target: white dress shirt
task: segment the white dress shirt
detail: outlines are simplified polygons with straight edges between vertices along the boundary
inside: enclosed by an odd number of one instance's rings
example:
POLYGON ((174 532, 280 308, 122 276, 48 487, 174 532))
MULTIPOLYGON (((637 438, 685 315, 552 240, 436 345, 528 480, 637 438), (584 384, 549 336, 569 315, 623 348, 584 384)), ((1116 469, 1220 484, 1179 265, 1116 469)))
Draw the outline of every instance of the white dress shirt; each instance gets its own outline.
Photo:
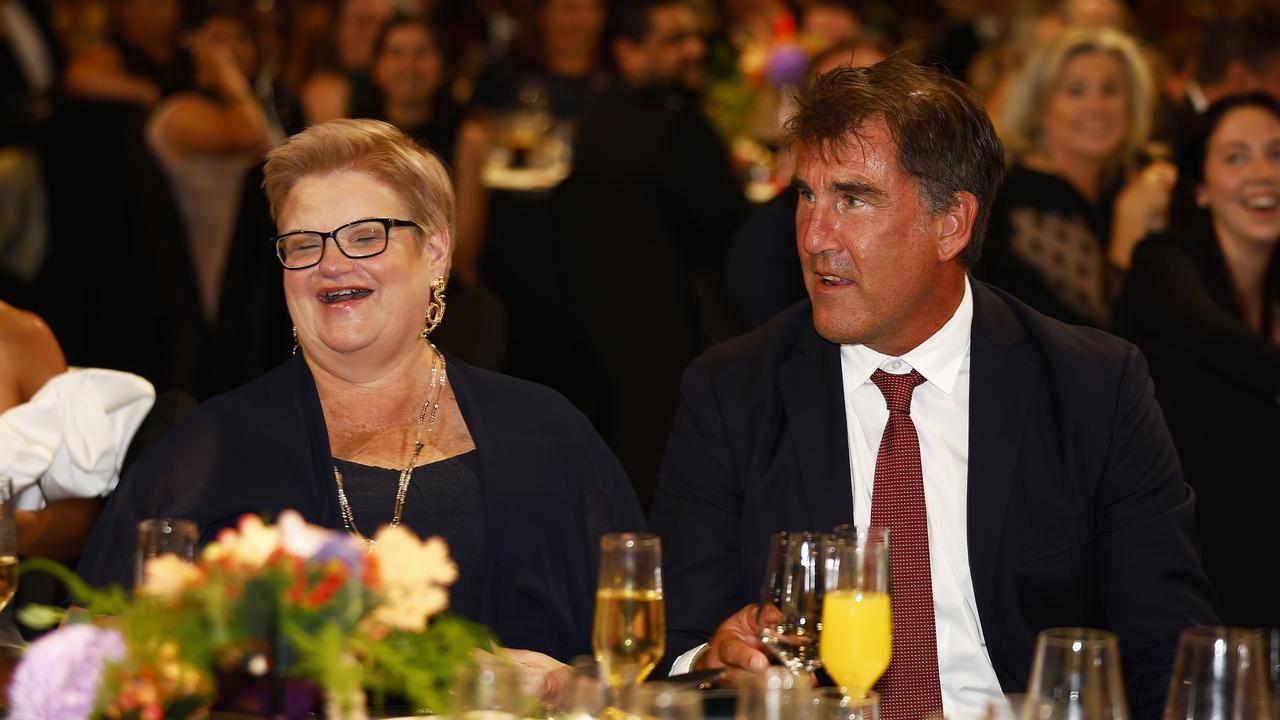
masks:
MULTIPOLYGON (((869 378, 877 368, 896 375, 918 370, 926 380, 912 393, 911 414, 919 438, 929 534, 930 556, 942 701, 946 718, 982 717, 990 700, 1001 697, 1001 689, 985 645, 969 569, 967 539, 967 492, 969 420, 970 345, 973 311, 972 288, 966 277, 963 297, 953 316, 930 338, 900 357, 886 356, 861 345, 844 345, 840 350, 850 459, 850 480, 856 526, 869 526, 876 459, 889 412, 883 394, 869 378)), ((704 644, 680 656, 672 667, 672 674, 687 672, 704 648, 704 644)))
POLYGON ((884 395, 870 379, 876 369, 900 375, 916 370, 927 379, 912 393, 911 416, 919 438, 927 517, 939 667, 944 715, 949 718, 980 717, 990 700, 1001 696, 1001 689, 985 645, 970 574, 967 541, 967 472, 969 425, 970 342, 973 311, 972 290, 966 278, 963 299, 950 320, 926 341, 900 357, 886 356, 859 344, 842 346, 840 352, 851 463, 851 484, 855 524, 861 528, 870 524, 875 465, 888 414, 884 395))

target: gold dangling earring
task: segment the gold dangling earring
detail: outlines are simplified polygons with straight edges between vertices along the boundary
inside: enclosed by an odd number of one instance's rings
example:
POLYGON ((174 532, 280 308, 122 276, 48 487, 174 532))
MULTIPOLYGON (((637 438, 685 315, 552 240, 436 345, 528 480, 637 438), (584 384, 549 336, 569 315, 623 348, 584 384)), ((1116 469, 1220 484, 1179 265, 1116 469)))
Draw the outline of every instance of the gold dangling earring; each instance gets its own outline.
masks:
POLYGON ((298 351, 298 338, 296 328, 296 326, 293 326, 292 331, 292 338, 293 342, 292 355, 296 355, 298 351))
POLYGON ((419 336, 425 340, 433 332, 443 319, 446 306, 445 290, 447 280, 441 276, 434 279, 431 283, 429 300, 424 319, 424 327, 419 336))

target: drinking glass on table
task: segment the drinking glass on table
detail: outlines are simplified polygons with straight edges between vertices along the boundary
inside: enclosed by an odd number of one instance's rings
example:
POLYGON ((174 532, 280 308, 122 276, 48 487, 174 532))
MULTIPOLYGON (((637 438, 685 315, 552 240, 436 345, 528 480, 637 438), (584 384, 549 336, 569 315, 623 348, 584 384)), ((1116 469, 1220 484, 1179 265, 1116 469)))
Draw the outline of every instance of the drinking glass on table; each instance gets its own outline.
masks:
POLYGON ((1264 640, 1268 643, 1265 651, 1272 720, 1280 720, 1280 628, 1263 629, 1264 640))
POLYGON ((648 676, 665 651, 665 616, 662 590, 660 541, 656 535, 644 533, 613 533, 602 536, 593 635, 593 648, 601 676, 610 691, 610 706, 615 709, 622 708, 623 694, 648 676))
POLYGON ((785 667, 771 666, 760 673, 744 674, 745 679, 738 685, 734 720, 813 720, 818 690, 806 679, 798 678, 785 667))
POLYGON ((761 641, 785 667, 798 676, 806 676, 822 665, 819 654, 823 599, 826 589, 826 571, 833 544, 833 536, 815 532, 792 531, 775 533, 772 538, 756 621, 761 628, 761 641))
POLYGON ((631 695, 625 708, 628 718, 642 718, 646 720, 703 720, 703 712, 702 697, 696 688, 675 683, 657 682, 648 682, 638 686, 631 695))
POLYGON ((850 698, 863 698, 888 667, 892 648, 889 572, 889 529, 872 526, 864 529, 846 529, 833 541, 831 559, 828 565, 827 589, 823 600, 821 658, 825 669, 850 698))
POLYGON ((11 601, 18 586, 18 557, 15 515, 15 504, 12 481, 9 477, 0 476, 0 610, 4 609, 11 601))
POLYGON ((1052 720, 1128 720, 1130 716, 1122 678, 1117 638, 1112 632, 1087 628, 1056 628, 1039 632, 1026 694, 1029 702, 1049 709, 1052 720))
POLYGON ((135 587, 143 587, 145 580, 145 567, 149 560, 168 555, 187 563, 195 563, 198 537, 198 529, 195 523, 189 520, 169 518, 154 518, 141 521, 138 526, 138 544, 135 559, 135 587))
POLYGON ((1222 627, 1198 627, 1185 630, 1180 635, 1173 676, 1164 716, 1165 720, 1270 720, 1270 691, 1268 687, 1268 665, 1262 633, 1258 630, 1222 627))
POLYGON ((471 662, 458 668, 454 675, 454 680, 450 695, 449 715, 460 720, 510 720, 527 717, 536 708, 536 701, 526 693, 520 668, 501 657, 487 654, 477 654, 471 662))

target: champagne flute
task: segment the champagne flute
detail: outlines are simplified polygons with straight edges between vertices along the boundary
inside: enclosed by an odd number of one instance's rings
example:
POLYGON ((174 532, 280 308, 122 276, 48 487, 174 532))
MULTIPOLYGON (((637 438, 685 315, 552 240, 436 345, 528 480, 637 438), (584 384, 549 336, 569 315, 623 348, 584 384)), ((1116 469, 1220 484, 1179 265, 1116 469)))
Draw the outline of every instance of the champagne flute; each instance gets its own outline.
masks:
POLYGON ((0 610, 4 609, 11 601, 18 586, 18 558, 15 515, 15 502, 12 481, 9 477, 0 476, 0 610))
POLYGON ((827 557, 832 546, 832 536, 820 533, 793 531, 776 533, 772 538, 757 616, 762 642, 789 670, 798 676, 808 675, 821 665, 819 654, 823 596, 825 592, 827 557))
POLYGON ((888 529, 873 526, 852 532, 833 541, 833 551, 824 599, 821 653, 823 666, 851 698, 863 698, 889 665, 892 647, 889 572, 888 529))
POLYGON ((1180 635, 1174 671, 1164 716, 1165 720, 1269 720, 1269 691, 1267 681, 1267 663, 1262 634, 1258 630, 1221 627, 1198 627, 1185 630, 1180 635))
POLYGON ((1056 628, 1042 631, 1038 636, 1027 691, 1027 701, 1039 707, 1050 706, 1052 718, 1069 718, 1073 720, 1130 720, 1121 672, 1117 638, 1112 632, 1087 628, 1056 628))
POLYGON ((660 539, 655 535, 644 533, 612 533, 602 536, 593 636, 593 647, 602 677, 609 689, 611 709, 621 708, 624 694, 647 677, 665 652, 665 616, 662 590, 660 539))
POLYGON ((845 696, 842 691, 832 688, 817 689, 814 701, 815 711, 813 720, 879 720, 879 694, 869 691, 864 697, 856 698, 845 696))

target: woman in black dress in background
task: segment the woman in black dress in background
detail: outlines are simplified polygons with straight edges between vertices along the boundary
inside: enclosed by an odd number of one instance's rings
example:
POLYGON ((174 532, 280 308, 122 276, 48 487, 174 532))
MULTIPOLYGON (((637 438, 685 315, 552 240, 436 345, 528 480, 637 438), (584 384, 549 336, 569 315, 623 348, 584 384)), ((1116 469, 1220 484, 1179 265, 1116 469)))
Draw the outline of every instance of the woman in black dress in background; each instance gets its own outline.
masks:
POLYGON ((1280 424, 1280 102, 1265 93, 1226 98, 1207 110, 1181 157, 1169 231, 1149 237, 1135 251, 1126 286, 1116 310, 1116 330, 1134 340, 1148 357, 1158 397, 1173 435, 1187 480, 1197 493, 1197 508, 1205 568, 1219 595, 1224 622, 1241 626, 1280 626, 1280 581, 1256 553, 1274 547, 1275 512, 1280 503, 1280 462, 1276 449, 1280 424))

